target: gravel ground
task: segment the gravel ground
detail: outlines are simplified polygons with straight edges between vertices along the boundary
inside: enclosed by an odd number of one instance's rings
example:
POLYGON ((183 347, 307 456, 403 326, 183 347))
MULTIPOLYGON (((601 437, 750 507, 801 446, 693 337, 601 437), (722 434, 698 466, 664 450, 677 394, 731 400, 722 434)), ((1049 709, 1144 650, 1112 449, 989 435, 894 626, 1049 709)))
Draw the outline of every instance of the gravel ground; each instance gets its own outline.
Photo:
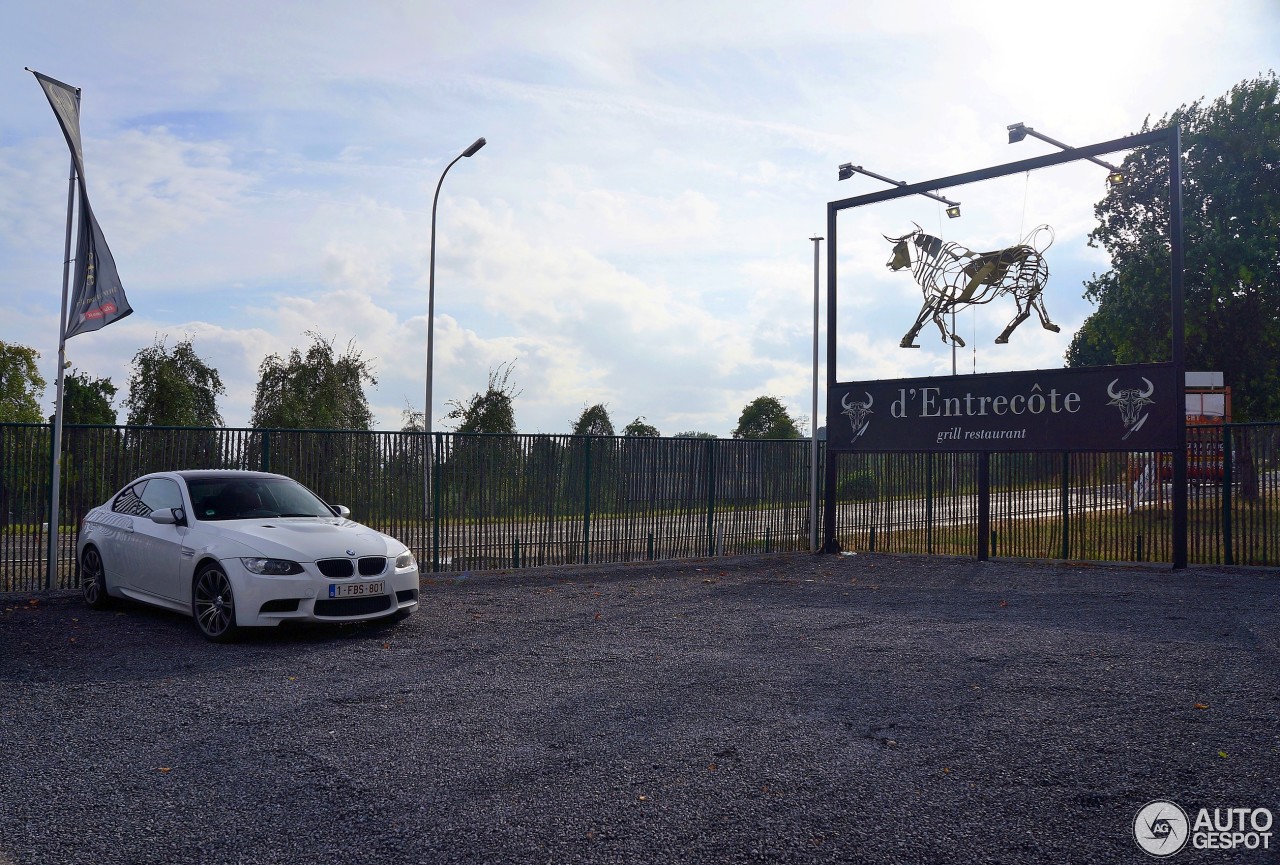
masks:
MULTIPOLYGON (((147 863, 1143 862, 1130 826, 1141 805, 1170 798, 1185 809, 1280 806, 1280 571, 1251 569, 1168 569, 868 555, 825 557, 794 555, 535 570, 424 580, 424 611, 403 624, 264 631, 228 647, 205 643, 186 618, 132 604, 96 614, 71 597, 0 597, 0 865, 147 863)), ((1280 862, 1279 819, 1270 852, 1183 850, 1172 862, 1280 862)))

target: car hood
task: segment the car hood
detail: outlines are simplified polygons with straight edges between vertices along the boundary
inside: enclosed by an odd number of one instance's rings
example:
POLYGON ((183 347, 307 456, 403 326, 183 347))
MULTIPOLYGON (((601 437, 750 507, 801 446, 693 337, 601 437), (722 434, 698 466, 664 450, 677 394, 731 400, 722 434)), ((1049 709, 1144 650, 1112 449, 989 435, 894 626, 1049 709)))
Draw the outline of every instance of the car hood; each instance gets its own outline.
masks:
POLYGON ((281 518, 260 519, 224 521, 207 524, 208 529, 223 541, 237 543, 264 557, 281 558, 304 562, 328 558, 347 558, 369 556, 397 556, 407 548, 392 538, 354 521, 341 519, 281 518))

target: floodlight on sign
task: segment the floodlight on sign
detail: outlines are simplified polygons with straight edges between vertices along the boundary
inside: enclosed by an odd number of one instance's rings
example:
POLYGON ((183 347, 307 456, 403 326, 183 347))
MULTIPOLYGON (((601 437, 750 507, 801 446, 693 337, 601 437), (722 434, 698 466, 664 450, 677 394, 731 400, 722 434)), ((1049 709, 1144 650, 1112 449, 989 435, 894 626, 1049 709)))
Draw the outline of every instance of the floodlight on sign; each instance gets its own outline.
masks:
MULTIPOLYGON (((1023 123, 1019 122, 1007 126, 1008 136, 1008 143, 1012 144, 1022 141, 1029 135, 1054 145, 1064 150, 1072 150, 1070 146, 1041 133, 1023 123)), ((1122 184, 1124 180, 1124 174, 1117 166, 1095 157, 1085 157, 1090 161, 1108 170, 1107 183, 1112 186, 1122 184)))
MULTIPOLYGON (((901 187, 908 185, 906 181, 896 180, 866 169, 862 166, 845 163, 838 167, 838 179, 842 181, 848 179, 857 173, 872 177, 888 184, 901 187)), ((954 201, 930 191, 920 191, 916 193, 948 205, 947 214, 950 218, 960 217, 960 202, 954 201)))

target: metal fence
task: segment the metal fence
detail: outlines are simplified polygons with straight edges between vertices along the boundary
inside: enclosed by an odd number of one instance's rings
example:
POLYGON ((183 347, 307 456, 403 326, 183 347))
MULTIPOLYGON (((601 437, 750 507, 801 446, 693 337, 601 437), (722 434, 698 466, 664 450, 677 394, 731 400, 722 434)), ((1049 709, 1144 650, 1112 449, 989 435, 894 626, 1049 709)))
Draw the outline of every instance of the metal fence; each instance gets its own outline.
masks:
POLYGON ((443 569, 512 567, 583 562, 614 562, 809 548, 809 450, 807 442, 559 436, 482 436, 450 435, 438 438, 434 532, 428 561, 443 569))
MULTIPOLYGON (((996 556, 1111 561, 1172 562, 1172 453, 1014 453, 991 455, 990 554, 996 556)), ((973 555, 978 546, 978 454, 841 454, 837 456, 837 534, 844 549, 931 554, 973 555)), ((1188 427, 1188 561, 1205 564, 1280 565, 1280 423, 1188 427)))
MULTIPOLYGON (((81 517, 132 478, 150 471, 178 468, 263 469, 293 476, 331 502, 347 505, 355 518, 403 540, 427 567, 445 571, 809 550, 809 442, 434 433, 430 519, 424 496, 424 435, 415 433, 68 426, 64 431, 57 588, 74 586, 74 547, 81 517)), ((992 454, 989 550, 997 556, 1136 561, 1172 561, 1169 454, 992 454)), ((977 458, 971 454, 840 454, 836 466, 837 536, 844 549, 972 556, 977 548, 977 458)), ((1198 563, 1280 564, 1280 423, 1191 429, 1190 560, 1198 563)), ((51 440, 49 425, 4 424, 0 426, 0 593, 45 589, 51 440)))
MULTIPOLYGON (((296 478, 330 502, 349 506, 354 518, 405 541, 425 566, 444 571, 689 557, 809 549, 809 445, 807 441, 746 442, 733 440, 434 433, 431 517, 424 506, 424 435, 415 433, 87 426, 64 428, 58 571, 53 589, 74 586, 75 544, 82 516, 130 480, 151 470, 221 468, 275 471, 296 478)), ((48 425, 0 425, 0 593, 46 589, 51 442, 48 425)))

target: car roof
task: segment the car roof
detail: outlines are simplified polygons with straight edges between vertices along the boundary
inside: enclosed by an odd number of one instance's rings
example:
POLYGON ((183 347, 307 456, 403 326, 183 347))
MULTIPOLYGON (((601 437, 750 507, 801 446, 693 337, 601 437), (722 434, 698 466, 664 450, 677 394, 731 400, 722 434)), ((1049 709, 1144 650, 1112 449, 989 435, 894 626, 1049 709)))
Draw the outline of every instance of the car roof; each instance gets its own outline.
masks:
POLYGON ((255 479, 274 479, 293 480, 286 476, 273 473, 254 471, 217 469, 207 470, 180 470, 172 473, 186 480, 244 479, 248 480, 255 479))

